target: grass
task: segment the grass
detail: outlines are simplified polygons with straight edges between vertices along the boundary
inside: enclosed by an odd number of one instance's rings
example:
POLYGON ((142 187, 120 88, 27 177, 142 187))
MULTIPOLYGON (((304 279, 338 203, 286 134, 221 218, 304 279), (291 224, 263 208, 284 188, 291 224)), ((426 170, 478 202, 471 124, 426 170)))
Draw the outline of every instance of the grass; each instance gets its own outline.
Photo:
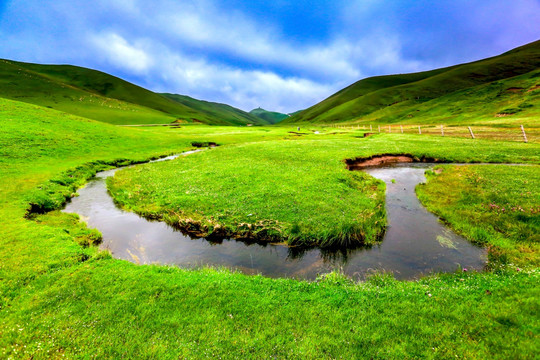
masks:
POLYGON ((493 151, 491 142, 473 142, 469 140, 413 137, 398 135, 391 137, 370 137, 362 140, 338 137, 325 131, 318 136, 314 135, 305 140, 256 142, 215 149, 165 163, 153 164, 121 171, 109 180, 109 187, 116 201, 131 210, 151 218, 159 218, 199 236, 235 236, 265 241, 285 240, 294 245, 342 246, 348 244, 373 244, 384 231, 386 223, 384 208, 384 185, 362 172, 350 172, 345 169, 344 159, 389 152, 389 141, 392 152, 431 157, 447 161, 468 162, 503 162, 515 158, 525 161, 537 161, 538 157, 527 144, 504 143, 504 158, 499 151, 493 151))
POLYGON ((510 262, 522 266, 529 265, 537 267, 540 263, 539 253, 540 245, 540 182, 539 178, 540 170, 539 166, 444 166, 429 175, 427 185, 419 186, 417 190, 419 197, 429 210, 435 213, 456 230, 472 241, 490 247, 491 262, 506 264, 510 262))
POLYGON ((369 123, 390 124, 394 123, 463 125, 484 124, 498 124, 500 120, 499 116, 504 115, 504 123, 522 124, 535 127, 539 115, 540 77, 540 40, 495 57, 474 62, 425 72, 375 77, 361 80, 344 89, 315 105, 284 121, 286 123, 369 123))
POLYGON ((109 182, 110 189, 116 200, 131 209, 151 217, 160 218, 200 235, 236 236, 264 241, 287 241, 292 244, 330 246, 336 243, 375 242, 384 229, 384 186, 364 173, 348 172, 330 144, 326 142, 314 141, 321 150, 313 152, 301 151, 311 145, 311 141, 271 142, 244 144, 191 155, 163 165, 137 167, 120 173, 109 182))
POLYGON ((115 259, 92 245, 100 240, 96 233, 88 230, 71 215, 55 212, 39 215, 31 220, 25 218, 29 202, 37 193, 54 198, 56 193, 70 192, 99 167, 122 161, 138 161, 190 149, 192 142, 215 141, 223 146, 204 153, 205 158, 231 151, 263 149, 265 143, 283 142, 283 159, 294 159, 293 151, 312 152, 344 177, 342 158, 349 156, 362 156, 379 151, 427 153, 453 160, 506 161, 539 163, 539 145, 451 139, 422 138, 411 135, 384 135, 363 139, 357 131, 337 131, 332 135, 294 135, 286 128, 246 128, 187 126, 180 129, 160 128, 120 128, 25 103, 0 99, 0 309, 0 358, 252 358, 456 358, 533 358, 538 352, 538 270, 529 268, 519 272, 512 264, 487 273, 462 272, 424 278, 418 281, 402 282, 383 274, 376 275, 364 283, 355 284, 338 273, 327 275, 314 282, 247 276, 224 269, 185 270, 166 266, 140 266, 115 259))

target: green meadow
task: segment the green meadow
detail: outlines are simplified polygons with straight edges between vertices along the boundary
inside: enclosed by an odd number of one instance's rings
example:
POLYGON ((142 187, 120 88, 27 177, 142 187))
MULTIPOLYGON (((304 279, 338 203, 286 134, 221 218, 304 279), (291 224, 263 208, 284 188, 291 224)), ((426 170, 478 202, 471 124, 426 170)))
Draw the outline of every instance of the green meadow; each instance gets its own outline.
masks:
POLYGON ((384 134, 363 138, 361 131, 327 130, 314 126, 297 133, 296 127, 229 127, 190 125, 177 128, 133 128, 117 127, 51 109, 0 98, 0 220, 0 358, 7 358, 298 358, 473 358, 534 358, 539 351, 538 224, 540 145, 412 135, 384 134), (313 282, 245 275, 223 268, 184 269, 157 265, 137 265, 117 259, 97 247, 101 235, 82 224, 77 217, 57 211, 65 201, 97 171, 193 149, 191 143, 214 141, 221 146, 169 162, 155 163, 120 171, 110 182, 112 193, 124 206, 138 212, 164 216, 179 208, 213 232, 216 223, 237 232, 240 223, 271 223, 284 239, 322 245, 314 239, 371 241, 386 223, 381 204, 384 185, 360 172, 348 172, 343 159, 383 153, 407 153, 454 162, 527 163, 531 166, 454 167, 442 164, 417 191, 424 204, 470 240, 488 245, 492 267, 483 273, 461 271, 425 277, 415 281, 396 281, 390 274, 376 273, 364 282, 355 283, 338 272, 323 275, 313 282), (193 195, 202 206, 195 208, 188 195, 193 195), (292 211, 294 202, 302 212, 292 211))
POLYGON ((434 212, 457 231, 476 243, 490 247, 490 259, 494 266, 511 263, 525 266, 530 265, 539 266, 540 224, 540 170, 539 166, 506 166, 502 165, 478 166, 444 166, 433 172, 428 172, 428 185, 419 186, 417 191, 420 198, 430 211, 434 212), (450 189, 461 189, 454 192, 450 189))
POLYGON ((384 185, 362 171, 347 171, 343 160, 388 153, 413 155, 417 157, 435 158, 445 162, 539 162, 538 146, 519 143, 503 143, 494 148, 491 141, 472 141, 468 139, 396 135, 355 138, 360 132, 334 134, 327 129, 316 134, 308 130, 294 141, 278 140, 237 144, 225 147, 220 147, 167 162, 137 167, 118 172, 109 182, 109 188, 116 201, 131 210, 151 218, 158 218, 199 235, 235 236, 265 241, 285 240, 291 245, 337 246, 371 244, 378 241, 386 226, 384 203, 384 185))

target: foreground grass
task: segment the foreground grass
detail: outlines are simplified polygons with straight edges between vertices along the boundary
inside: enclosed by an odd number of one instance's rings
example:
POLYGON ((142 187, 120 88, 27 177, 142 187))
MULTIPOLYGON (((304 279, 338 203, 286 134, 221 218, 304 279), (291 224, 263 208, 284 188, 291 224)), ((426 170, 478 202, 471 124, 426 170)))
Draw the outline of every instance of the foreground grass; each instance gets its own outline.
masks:
POLYGON ((427 185, 419 186, 417 190, 420 199, 428 209, 437 214, 459 232, 474 242, 492 247, 490 252, 492 259, 500 263, 514 263, 520 265, 539 266, 540 232, 540 168, 535 166, 444 166, 429 174, 427 185))
MULTIPOLYGON (((51 213, 31 221, 24 218, 29 202, 38 187, 53 189, 46 186, 50 179, 62 180, 67 172, 78 178, 76 182, 64 184, 65 189, 74 187, 88 172, 70 172, 80 166, 99 161, 107 163, 122 159, 139 160, 189 149, 192 141, 215 141, 222 144, 283 140, 294 144, 299 140, 285 129, 249 129, 198 127, 175 129, 122 129, 28 105, 0 99, 0 201, 0 358, 254 358, 456 358, 533 358, 538 352, 538 272, 531 270, 517 272, 512 266, 484 274, 464 273, 450 274, 409 282, 398 282, 386 276, 376 276, 366 283, 354 284, 335 273, 313 283, 242 275, 224 270, 206 269, 191 271, 161 266, 140 266, 113 259, 90 245, 96 241, 95 234, 84 229, 71 215, 51 213)), ((371 139, 367 144, 354 133, 343 132, 321 142, 321 147, 334 143, 334 152, 344 156, 363 156, 374 151, 406 151, 411 145, 406 141, 418 141, 417 153, 424 147, 434 154, 457 160, 527 161, 539 163, 539 147, 521 144, 504 145, 504 154, 497 148, 501 143, 457 142, 454 149, 441 148, 444 140, 420 139, 410 136, 382 136, 371 139)), ((304 135, 297 148, 307 151, 315 148, 316 135, 304 135)))
POLYGON ((24 358, 34 355, 38 357, 155 358, 331 358, 451 358, 455 356, 470 358, 529 358, 538 350, 537 291, 538 274, 510 271, 494 274, 467 274, 445 276, 410 283, 379 277, 356 286, 337 276, 312 283, 237 274, 216 270, 187 271, 174 268, 135 265, 110 259, 102 259, 41 276, 29 286, 30 293, 19 296, 16 303, 2 311, 3 321, 2 339, 3 355, 24 358))

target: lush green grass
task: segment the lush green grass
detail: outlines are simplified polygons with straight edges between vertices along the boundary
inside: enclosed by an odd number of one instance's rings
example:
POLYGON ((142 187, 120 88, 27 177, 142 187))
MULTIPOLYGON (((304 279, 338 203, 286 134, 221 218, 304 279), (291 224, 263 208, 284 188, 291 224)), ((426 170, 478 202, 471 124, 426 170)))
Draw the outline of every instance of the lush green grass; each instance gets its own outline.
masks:
POLYGON ((463 162, 479 162, 538 161, 537 147, 524 144, 500 143, 495 150, 492 142, 477 142, 461 139, 426 138, 400 135, 371 137, 359 140, 323 133, 319 135, 310 135, 306 140, 257 142, 215 149, 166 163, 153 164, 120 171, 109 182, 110 190, 117 201, 131 210, 152 218, 159 218, 199 235, 232 235, 270 241, 282 238, 291 244, 316 244, 324 246, 357 243, 374 243, 386 225, 383 203, 383 184, 361 172, 351 172, 345 169, 344 159, 390 152, 437 158, 441 160, 463 162))
MULTIPOLYGON (((118 173, 109 183, 110 189, 117 201, 130 209, 151 217, 162 218, 187 230, 202 235, 236 236, 266 241, 287 241, 292 244, 317 244, 323 246, 368 242, 373 243, 384 230, 384 185, 362 172, 350 172, 345 169, 335 144, 314 140, 289 142, 282 141, 245 144, 195 154, 167 163, 139 167, 118 173)), ((344 146, 338 141, 337 146, 344 146)))
POLYGON ((419 186, 417 191, 421 200, 429 209, 437 214, 455 229, 473 241, 491 247, 492 260, 499 262, 538 266, 540 262, 540 166, 481 166, 465 166, 439 167, 437 171, 430 173, 427 185, 419 186))
POLYGON ((457 357, 476 358, 532 358, 538 349, 537 295, 538 274, 510 271, 493 274, 463 274, 423 280, 418 282, 397 282, 384 277, 376 277, 367 283, 355 285, 338 276, 331 276, 319 282, 309 283, 283 279, 275 280, 257 276, 251 277, 220 270, 187 271, 173 268, 135 265, 109 259, 95 259, 82 264, 42 275, 29 286, 31 293, 19 296, 16 303, 3 310, 3 354, 21 358, 34 357, 159 358, 242 358, 255 359, 275 357, 296 359, 315 358, 421 358, 448 359, 457 357))
POLYGON ((471 63, 419 73, 368 78, 357 82, 315 105, 284 121, 288 123, 304 122, 319 123, 352 122, 434 124, 476 124, 499 123, 501 119, 496 116, 505 115, 504 122, 522 124, 530 126, 537 125, 537 119, 540 114, 540 71, 540 40, 498 56, 471 63))
POLYGON ((289 115, 277 112, 268 111, 261 108, 258 108, 251 110, 250 113, 251 114, 265 120, 270 124, 276 124, 289 117, 289 115))
POLYGON ((76 115, 113 124, 165 124, 179 121, 188 123, 197 122, 222 125, 254 123, 261 124, 265 122, 242 111, 226 105, 205 102, 189 98, 190 102, 185 104, 173 100, 105 73, 80 67, 65 65, 44 65, 18 62, 0 59, 0 97, 21 101, 59 110, 76 115))
POLYGON ((366 283, 354 284, 335 273, 312 283, 286 279, 273 279, 232 273, 224 269, 188 271, 172 267, 141 266, 113 259, 91 245, 99 240, 96 234, 83 228, 72 215, 55 212, 29 220, 24 218, 30 200, 40 186, 47 196, 72 189, 97 168, 122 159, 138 160, 188 150, 192 141, 215 141, 225 146, 207 152, 204 156, 215 156, 227 147, 250 142, 273 142, 279 140, 307 153, 312 149, 323 158, 323 147, 336 143, 327 151, 340 156, 335 158, 336 167, 344 155, 363 156, 384 147, 388 152, 427 148, 429 152, 455 160, 466 159, 539 162, 538 144, 506 144, 455 140, 453 149, 443 145, 452 140, 395 135, 360 139, 357 132, 340 132, 335 135, 307 135, 299 137, 282 128, 243 128, 194 126, 177 129, 142 129, 120 128, 26 104, 0 99, 0 279, 0 358, 253 358, 456 358, 533 358, 538 352, 538 288, 539 274, 534 270, 516 271, 512 265, 484 274, 466 273, 449 274, 410 282, 398 282, 386 276, 376 276, 366 283))

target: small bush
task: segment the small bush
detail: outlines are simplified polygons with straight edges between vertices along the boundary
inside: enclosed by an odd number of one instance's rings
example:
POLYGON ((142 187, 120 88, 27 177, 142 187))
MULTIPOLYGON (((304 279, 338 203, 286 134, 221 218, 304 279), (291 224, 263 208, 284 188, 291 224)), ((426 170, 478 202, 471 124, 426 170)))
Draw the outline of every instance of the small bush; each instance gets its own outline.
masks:
POLYGON ((521 111, 521 109, 519 108, 507 108, 499 112, 499 114, 504 115, 510 115, 515 114, 521 111))

